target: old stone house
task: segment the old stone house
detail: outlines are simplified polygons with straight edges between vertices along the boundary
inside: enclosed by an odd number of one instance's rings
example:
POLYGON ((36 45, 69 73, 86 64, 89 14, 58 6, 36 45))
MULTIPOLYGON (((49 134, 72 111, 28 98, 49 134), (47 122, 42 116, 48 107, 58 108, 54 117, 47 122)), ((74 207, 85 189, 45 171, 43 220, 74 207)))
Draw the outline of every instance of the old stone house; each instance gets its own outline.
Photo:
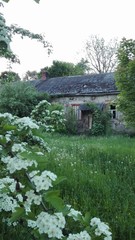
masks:
POLYGON ((39 91, 48 93, 52 98, 52 101, 55 102, 60 103, 64 105, 65 109, 70 106, 75 110, 77 120, 81 123, 82 129, 90 129, 92 126, 92 114, 90 110, 87 105, 87 103, 93 103, 97 104, 100 109, 105 110, 105 109, 111 113, 111 120, 113 129, 118 130, 123 130, 123 125, 121 119, 121 113, 117 111, 115 101, 119 93, 116 87, 114 76, 114 73, 104 73, 100 74, 94 74, 78 76, 70 76, 58 77, 46 79, 44 75, 44 79, 32 81, 37 90, 39 91))

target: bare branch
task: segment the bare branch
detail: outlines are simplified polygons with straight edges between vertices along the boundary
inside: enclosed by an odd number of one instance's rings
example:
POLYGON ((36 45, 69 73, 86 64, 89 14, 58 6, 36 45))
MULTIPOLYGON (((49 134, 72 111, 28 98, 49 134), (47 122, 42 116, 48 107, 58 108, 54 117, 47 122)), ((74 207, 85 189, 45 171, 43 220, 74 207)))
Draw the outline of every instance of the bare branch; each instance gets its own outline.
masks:
POLYGON ((89 62, 89 65, 92 72, 102 73, 114 71, 115 68, 117 63, 117 59, 116 54, 118 47, 118 43, 116 39, 111 39, 107 44, 103 38, 100 38, 96 35, 92 35, 86 43, 86 44, 85 48, 87 61, 89 62))

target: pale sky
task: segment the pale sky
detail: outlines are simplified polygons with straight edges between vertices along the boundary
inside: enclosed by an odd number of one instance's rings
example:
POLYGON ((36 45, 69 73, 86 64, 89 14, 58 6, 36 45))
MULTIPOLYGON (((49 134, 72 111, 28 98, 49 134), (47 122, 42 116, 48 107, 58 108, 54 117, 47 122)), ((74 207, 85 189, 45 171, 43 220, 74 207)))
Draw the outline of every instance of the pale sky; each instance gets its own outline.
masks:
MULTIPOLYGON (((135 26, 134 28, 135 20, 135 0, 40 0, 40 4, 36 4, 33 0, 10 0, 10 2, 4 4, 4 8, 1 8, 1 12, 3 12, 7 25, 13 24, 17 24, 21 27, 25 28, 36 33, 44 33, 47 41, 51 43, 53 47, 53 54, 48 57, 46 49, 43 48, 42 44, 38 43, 34 40, 29 40, 28 38, 20 39, 17 35, 14 39, 11 45, 12 50, 18 55, 21 62, 21 64, 12 65, 12 70, 16 71, 22 76, 28 70, 35 70, 39 71, 43 67, 51 65, 53 60, 56 60, 77 63, 83 57, 84 57, 82 52, 86 40, 88 39, 90 35, 96 34, 105 39, 117 38, 120 39, 123 37, 135 39, 135 26)), ((6 70, 7 65, 6 61, 0 60, 0 72, 6 70)))

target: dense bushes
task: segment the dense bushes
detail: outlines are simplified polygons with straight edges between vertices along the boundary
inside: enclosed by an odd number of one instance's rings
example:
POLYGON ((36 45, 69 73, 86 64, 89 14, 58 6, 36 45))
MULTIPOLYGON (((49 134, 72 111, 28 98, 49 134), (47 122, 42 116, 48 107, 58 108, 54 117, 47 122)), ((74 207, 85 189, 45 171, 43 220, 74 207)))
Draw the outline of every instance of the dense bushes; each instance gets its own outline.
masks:
POLYGON ((44 99, 48 99, 49 97, 45 94, 38 93, 34 87, 30 83, 26 82, 21 82, 17 81, 17 82, 5 84, 0 86, 0 100, 1 98, 0 105, 0 112, 7 112, 11 113, 20 117, 29 116, 31 112, 34 108, 40 101, 44 99))

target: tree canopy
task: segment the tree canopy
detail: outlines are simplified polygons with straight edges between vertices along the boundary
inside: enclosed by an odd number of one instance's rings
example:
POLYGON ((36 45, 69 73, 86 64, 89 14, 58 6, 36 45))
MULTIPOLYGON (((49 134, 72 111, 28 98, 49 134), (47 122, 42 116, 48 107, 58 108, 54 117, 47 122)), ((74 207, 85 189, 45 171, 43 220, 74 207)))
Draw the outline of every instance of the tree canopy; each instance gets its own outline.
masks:
POLYGON ((115 75, 116 79, 116 83, 118 88, 120 92, 118 99, 118 105, 120 110, 123 114, 126 122, 128 126, 131 126, 135 128, 135 40, 123 38, 121 42, 120 41, 120 46, 118 50, 118 65, 117 70, 115 75))
POLYGON ((43 69, 41 69, 41 72, 39 74, 39 78, 41 78, 41 75, 43 70, 47 71, 49 78, 54 77, 70 76, 77 75, 81 75, 85 74, 85 73, 87 69, 87 62, 82 59, 79 63, 75 64, 69 62, 57 61, 53 61, 53 63, 50 67, 46 67, 43 69))

